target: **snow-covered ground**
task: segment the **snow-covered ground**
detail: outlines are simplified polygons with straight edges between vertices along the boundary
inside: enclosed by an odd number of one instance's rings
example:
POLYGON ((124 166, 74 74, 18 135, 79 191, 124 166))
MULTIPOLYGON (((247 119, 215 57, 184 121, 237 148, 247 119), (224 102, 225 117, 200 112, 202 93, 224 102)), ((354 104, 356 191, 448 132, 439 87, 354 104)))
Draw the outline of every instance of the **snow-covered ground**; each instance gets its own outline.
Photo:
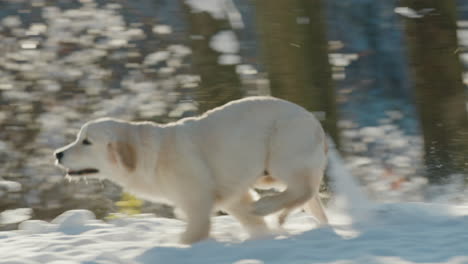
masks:
POLYGON ((332 222, 330 227, 314 228, 314 219, 305 213, 297 213, 289 218, 286 225, 287 233, 269 238, 254 240, 244 240, 246 235, 236 221, 229 216, 214 217, 213 238, 189 247, 176 244, 178 234, 184 229, 184 223, 178 220, 145 216, 135 218, 121 219, 108 223, 96 220, 90 211, 82 210, 68 211, 49 223, 37 220, 29 220, 21 224, 20 230, 0 233, 0 263, 143 263, 217 263, 255 264, 264 263, 325 263, 346 264, 357 263, 361 264, 384 263, 444 263, 457 264, 468 263, 468 207, 461 207, 431 204, 401 203, 397 204, 381 204, 370 211, 369 219, 350 225, 349 218, 329 210, 332 222))

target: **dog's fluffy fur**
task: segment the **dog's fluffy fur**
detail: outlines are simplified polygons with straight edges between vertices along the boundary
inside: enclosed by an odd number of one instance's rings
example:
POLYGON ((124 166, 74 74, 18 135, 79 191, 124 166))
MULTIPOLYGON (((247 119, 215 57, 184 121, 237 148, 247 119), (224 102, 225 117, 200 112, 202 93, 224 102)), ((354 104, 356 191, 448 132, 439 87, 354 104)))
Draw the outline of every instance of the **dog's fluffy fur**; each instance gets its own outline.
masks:
POLYGON ((208 237, 210 228, 210 216, 214 207, 222 209, 237 218, 250 234, 266 233, 268 229, 262 216, 281 211, 281 222, 292 209, 306 204, 314 216, 323 224, 327 221, 318 193, 326 163, 327 148, 324 133, 320 124, 312 114, 299 106, 286 101, 269 97, 251 97, 235 101, 209 111, 201 116, 163 125, 147 122, 128 122, 106 118, 89 122, 83 125, 75 142, 56 151, 57 163, 68 169, 68 174, 110 179, 141 197, 152 201, 169 202, 183 211, 188 224, 181 238, 182 243, 193 243, 208 237), (286 186, 281 192, 254 201, 251 191, 254 187, 262 188, 278 182, 286 186))

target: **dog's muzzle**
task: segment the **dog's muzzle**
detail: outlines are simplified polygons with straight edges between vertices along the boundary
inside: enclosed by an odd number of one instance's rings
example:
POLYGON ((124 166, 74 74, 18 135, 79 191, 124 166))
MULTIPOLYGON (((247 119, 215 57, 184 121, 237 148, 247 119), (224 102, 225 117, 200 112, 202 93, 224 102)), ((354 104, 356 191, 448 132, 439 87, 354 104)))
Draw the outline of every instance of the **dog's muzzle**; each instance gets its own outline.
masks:
MULTIPOLYGON (((71 176, 80 176, 94 174, 99 172, 99 170, 92 168, 84 168, 86 169, 77 170, 73 170, 67 169, 67 174, 71 176)), ((62 164, 62 160, 64 156, 64 152, 62 151, 60 152, 55 152, 54 154, 56 158, 56 162, 60 167, 64 167, 60 164, 62 164)))

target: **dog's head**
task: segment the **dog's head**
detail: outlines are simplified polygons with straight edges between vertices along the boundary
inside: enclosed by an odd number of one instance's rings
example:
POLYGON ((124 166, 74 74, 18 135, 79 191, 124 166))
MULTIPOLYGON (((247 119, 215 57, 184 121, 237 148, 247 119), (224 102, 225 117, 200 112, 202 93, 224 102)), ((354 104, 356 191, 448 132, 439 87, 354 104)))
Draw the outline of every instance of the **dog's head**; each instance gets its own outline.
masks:
POLYGON ((68 145, 56 150, 54 154, 56 158, 56 165, 66 168, 68 176, 87 176, 99 178, 107 178, 117 176, 122 170, 126 173, 132 172, 136 167, 137 158, 135 148, 132 142, 134 138, 131 133, 133 132, 131 124, 117 120, 106 118, 92 121, 83 125, 79 132, 75 141, 68 145))

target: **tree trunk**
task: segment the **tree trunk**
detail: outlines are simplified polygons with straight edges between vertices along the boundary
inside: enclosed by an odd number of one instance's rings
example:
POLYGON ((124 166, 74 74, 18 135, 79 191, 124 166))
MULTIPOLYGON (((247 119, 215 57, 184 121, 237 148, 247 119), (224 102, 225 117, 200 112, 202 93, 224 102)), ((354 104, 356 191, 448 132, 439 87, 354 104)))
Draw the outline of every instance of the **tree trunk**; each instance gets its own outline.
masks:
POLYGON ((210 42, 215 35, 223 30, 232 30, 227 20, 214 18, 208 12, 195 12, 183 1, 181 1, 188 19, 190 40, 190 44, 192 49, 192 63, 194 72, 200 76, 201 80, 200 84, 195 93, 195 98, 199 104, 199 111, 203 112, 233 100, 241 98, 243 94, 239 77, 236 72, 236 64, 218 64, 218 57, 223 54, 210 48, 210 42))
POLYGON ((414 84, 416 103, 419 109, 420 119, 424 139, 425 155, 429 179, 433 182, 437 182, 452 173, 466 172, 467 167, 468 141, 468 122, 466 106, 466 97, 462 80, 462 73, 458 50, 455 1, 427 0, 404 0, 402 5, 410 8, 417 13, 410 18, 405 19, 406 32, 414 84))
POLYGON ((328 49, 325 31, 323 8, 321 0, 280 0, 276 1, 264 0, 256 0, 260 38, 262 42, 263 53, 270 79, 272 95, 281 98, 294 102, 313 112, 321 112, 326 115, 321 118, 326 131, 338 142, 337 119, 335 96, 335 91, 332 83, 330 66, 328 60, 328 49))

